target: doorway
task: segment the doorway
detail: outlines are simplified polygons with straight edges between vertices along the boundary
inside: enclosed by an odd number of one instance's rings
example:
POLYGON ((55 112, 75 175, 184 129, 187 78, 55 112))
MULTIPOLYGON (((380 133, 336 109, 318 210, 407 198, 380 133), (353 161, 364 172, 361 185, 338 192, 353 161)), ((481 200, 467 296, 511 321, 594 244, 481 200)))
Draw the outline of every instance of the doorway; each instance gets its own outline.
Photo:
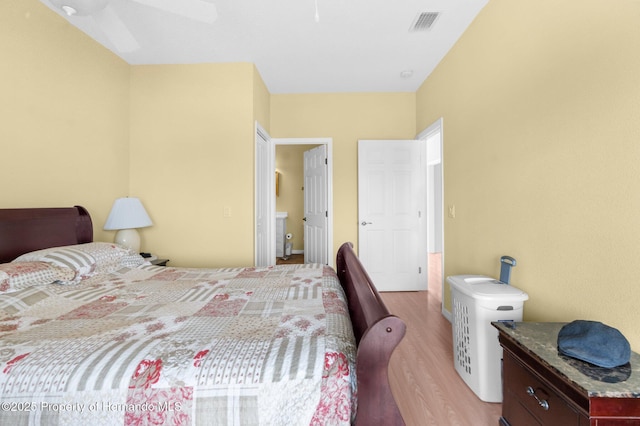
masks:
MULTIPOLYGON (((254 195, 256 202, 256 229, 255 260, 256 266, 267 266, 276 264, 276 208, 275 155, 276 145, 326 145, 327 160, 327 188, 325 201, 327 208, 326 247, 325 245, 327 264, 331 266, 335 266, 333 247, 333 160, 332 138, 271 138, 256 122, 256 161, 255 170, 256 182, 254 195), (265 154, 260 154, 261 149, 257 148, 265 138, 267 147, 265 154), (258 231, 262 232, 262 236, 258 238, 258 231), (269 184, 263 184, 263 180, 269 184), (264 226, 258 226, 260 222, 264 226)), ((286 179, 283 175, 280 179, 286 179)))
MULTIPOLYGON (((304 153, 322 145, 296 144, 277 144, 275 148, 275 163, 277 180, 276 203, 276 215, 286 215, 286 235, 283 242, 291 248, 285 247, 285 255, 276 259, 276 264, 300 264, 305 263, 305 232, 304 228, 306 216, 304 210, 305 185, 304 178, 304 153)), ((278 245, 282 237, 277 236, 278 245)))
POLYGON ((444 268, 444 197, 443 174, 443 119, 440 118, 418 135, 418 139, 425 142, 427 158, 427 222, 428 247, 429 292, 439 301, 442 307, 442 312, 445 313, 443 302, 444 280, 443 274, 444 268))
MULTIPOLYGON (((294 179, 293 190, 298 196, 292 201, 295 205, 281 203, 275 211, 282 211, 283 206, 292 206, 293 219, 287 210, 287 234, 291 233, 292 254, 304 254, 305 250, 316 253, 312 262, 316 262, 315 258, 320 251, 319 257, 323 259, 322 263, 334 266, 335 260, 333 256, 333 150, 331 138, 274 138, 274 158, 278 152, 289 152, 288 158, 281 158, 279 166, 287 164, 290 169, 297 169, 296 176, 302 177, 302 181, 294 179), (304 153, 323 145, 326 156, 326 190, 323 195, 323 203, 326 207, 326 225, 322 238, 315 238, 311 241, 305 241, 304 188, 304 174, 298 174, 305 171, 304 161, 304 153), (318 247, 309 247, 310 243, 318 247)), ((280 179, 279 186, 284 191, 287 183, 288 175, 279 172, 280 179)), ((309 262, 308 256, 304 255, 305 262, 309 262)), ((278 206, 278 200, 273 204, 278 206)), ((283 199, 286 194, 282 193, 283 199)))

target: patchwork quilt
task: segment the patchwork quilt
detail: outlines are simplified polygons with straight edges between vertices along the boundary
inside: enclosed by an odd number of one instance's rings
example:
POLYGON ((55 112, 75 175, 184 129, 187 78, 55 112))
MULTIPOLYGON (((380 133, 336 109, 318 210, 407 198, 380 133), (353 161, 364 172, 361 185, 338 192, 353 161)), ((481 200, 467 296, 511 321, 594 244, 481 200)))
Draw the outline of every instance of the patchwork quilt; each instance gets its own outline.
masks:
POLYGON ((19 285, 10 292, 0 293, 0 424, 95 425, 349 425, 355 410, 355 343, 343 292, 333 269, 322 265, 285 265, 263 268, 197 269, 142 265, 49 284, 19 285))

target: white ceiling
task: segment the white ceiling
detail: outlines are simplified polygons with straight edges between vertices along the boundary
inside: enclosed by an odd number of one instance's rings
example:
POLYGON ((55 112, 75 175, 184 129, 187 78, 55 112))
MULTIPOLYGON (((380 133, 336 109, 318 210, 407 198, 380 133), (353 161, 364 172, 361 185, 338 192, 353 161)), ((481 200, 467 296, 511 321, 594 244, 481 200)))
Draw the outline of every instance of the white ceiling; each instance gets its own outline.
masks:
MULTIPOLYGON (((216 4, 218 18, 212 23, 204 23, 141 4, 134 0, 109 0, 111 10, 115 12, 141 47, 131 52, 118 51, 92 16, 68 16, 48 0, 41 1, 130 64, 154 64, 248 62, 254 63, 271 93, 368 92, 415 92, 489 0, 200 0, 216 4), (409 31, 416 17, 422 12, 441 12, 430 30, 421 32, 409 31), (412 71, 409 78, 400 77, 403 71, 412 71), (316 23, 316 1, 319 19, 316 23)), ((188 6, 187 0, 172 0, 188 6)))

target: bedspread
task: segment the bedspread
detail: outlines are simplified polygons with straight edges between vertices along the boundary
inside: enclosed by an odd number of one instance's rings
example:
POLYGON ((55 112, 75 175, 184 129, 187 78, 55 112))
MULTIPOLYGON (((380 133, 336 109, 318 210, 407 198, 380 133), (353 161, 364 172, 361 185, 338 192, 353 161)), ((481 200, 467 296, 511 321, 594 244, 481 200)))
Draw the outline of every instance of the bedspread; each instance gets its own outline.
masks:
POLYGON ((199 269, 145 266, 94 276, 74 285, 47 284, 28 287, 12 293, 0 295, 0 424, 181 425, 267 424, 272 425, 349 424, 355 409, 355 343, 343 292, 333 269, 320 265, 283 265, 264 268, 199 269))

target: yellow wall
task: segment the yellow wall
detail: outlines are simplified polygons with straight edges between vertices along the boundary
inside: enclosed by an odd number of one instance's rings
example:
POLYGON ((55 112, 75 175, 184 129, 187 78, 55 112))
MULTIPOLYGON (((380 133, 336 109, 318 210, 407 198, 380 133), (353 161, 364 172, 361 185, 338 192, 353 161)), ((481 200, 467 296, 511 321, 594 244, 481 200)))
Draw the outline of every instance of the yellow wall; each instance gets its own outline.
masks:
POLYGON ((333 141, 333 157, 334 253, 343 242, 350 241, 357 247, 357 140, 362 139, 410 139, 415 137, 415 93, 353 93, 351 94, 287 94, 271 95, 271 136, 279 138, 298 137, 330 137, 333 141))
POLYGON ((76 29, 36 0, 0 1, 0 116, 0 146, 2 157, 0 172, 0 208, 84 205, 94 219, 95 238, 100 239, 111 237, 102 228, 114 199, 127 189, 129 180, 128 143, 128 125, 129 65, 76 29))
MULTIPOLYGON (((247 63, 227 64, 132 66, 131 101, 131 195, 140 196, 155 225, 142 230, 143 247, 161 256, 170 256, 173 266, 229 266, 253 264, 254 256, 254 113, 254 65, 247 63), (225 217, 225 208, 231 214, 225 217)), ((268 115, 268 109, 256 107, 264 117, 268 115)))
POLYGON ((492 0, 417 93, 417 130, 421 130, 440 116, 444 117, 444 169, 445 205, 456 205, 456 219, 445 218, 445 275, 472 273, 498 275, 500 255, 510 254, 519 261, 512 274, 512 283, 526 291, 531 298, 525 305, 525 320, 569 321, 577 318, 599 320, 622 330, 636 350, 640 350, 640 328, 637 324, 640 266, 640 122, 640 3, 628 1, 531 1, 492 0))

